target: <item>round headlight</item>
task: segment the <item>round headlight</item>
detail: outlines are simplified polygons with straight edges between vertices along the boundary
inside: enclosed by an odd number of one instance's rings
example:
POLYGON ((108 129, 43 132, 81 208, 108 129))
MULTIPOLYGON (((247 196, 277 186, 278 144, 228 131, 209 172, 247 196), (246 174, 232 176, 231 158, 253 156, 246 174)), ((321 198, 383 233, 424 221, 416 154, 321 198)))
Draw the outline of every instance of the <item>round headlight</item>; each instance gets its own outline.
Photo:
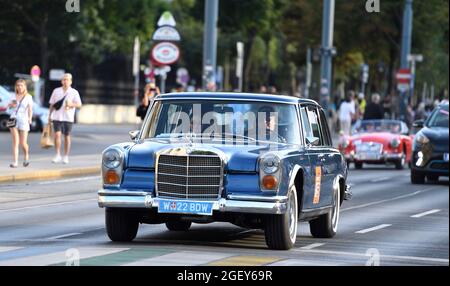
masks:
POLYGON ((422 134, 418 134, 415 138, 416 142, 417 142, 421 144, 425 144, 429 142, 429 140, 426 136, 422 134))
POLYGON ((394 148, 395 148, 399 147, 400 143, 400 140, 396 138, 394 139, 390 142, 390 145, 394 148))
POLYGON ((121 158, 121 154, 118 150, 112 149, 108 150, 103 154, 103 164, 106 168, 113 169, 114 169, 120 166, 122 160, 121 158))
POLYGON ((268 174, 272 174, 278 171, 279 170, 280 160, 277 156, 273 155, 269 155, 265 157, 264 157, 261 162, 261 166, 264 173, 268 174))

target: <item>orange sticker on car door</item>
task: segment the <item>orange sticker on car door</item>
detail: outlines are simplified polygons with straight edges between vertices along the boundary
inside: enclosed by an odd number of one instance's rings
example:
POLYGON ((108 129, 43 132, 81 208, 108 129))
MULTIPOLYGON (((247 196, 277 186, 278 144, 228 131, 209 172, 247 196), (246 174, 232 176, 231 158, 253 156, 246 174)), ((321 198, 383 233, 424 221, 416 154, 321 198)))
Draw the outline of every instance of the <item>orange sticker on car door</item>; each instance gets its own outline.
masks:
POLYGON ((316 166, 315 171, 315 187, 314 191, 313 204, 318 204, 320 199, 321 178, 321 166, 316 166))

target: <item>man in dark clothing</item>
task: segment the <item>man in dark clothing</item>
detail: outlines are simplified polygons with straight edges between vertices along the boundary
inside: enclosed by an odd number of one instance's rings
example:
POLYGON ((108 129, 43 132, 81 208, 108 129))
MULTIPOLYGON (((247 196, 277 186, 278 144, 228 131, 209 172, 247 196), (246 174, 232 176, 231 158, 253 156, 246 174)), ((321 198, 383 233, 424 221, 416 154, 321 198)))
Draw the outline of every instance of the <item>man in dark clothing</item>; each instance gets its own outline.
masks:
POLYGON ((364 120, 379 119, 383 119, 384 115, 383 108, 381 104, 380 103, 380 95, 376 93, 374 94, 373 94, 371 98, 371 102, 366 106, 364 114, 364 120))

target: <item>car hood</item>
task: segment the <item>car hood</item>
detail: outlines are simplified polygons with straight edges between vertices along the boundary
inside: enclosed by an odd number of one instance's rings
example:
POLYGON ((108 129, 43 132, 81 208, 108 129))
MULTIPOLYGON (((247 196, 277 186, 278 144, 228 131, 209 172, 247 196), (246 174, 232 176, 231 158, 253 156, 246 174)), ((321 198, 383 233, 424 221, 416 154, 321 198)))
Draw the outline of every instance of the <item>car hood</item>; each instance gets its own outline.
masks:
MULTIPOLYGON (((184 141, 176 142, 157 139, 159 140, 148 140, 136 144, 129 150, 127 166, 129 168, 144 168, 146 169, 155 167, 155 154, 160 151, 167 149, 182 147, 188 147, 193 150, 197 149, 207 148, 212 151, 222 155, 226 161, 225 171, 248 172, 256 172, 258 157, 270 150, 269 147, 275 147, 267 144, 261 145, 236 145, 214 144, 194 144, 188 143, 184 141)), ((278 151, 291 149, 292 145, 276 145, 278 151)))
POLYGON ((449 146, 449 129, 444 127, 425 127, 418 133, 420 133, 426 136, 434 147, 440 150, 448 151, 449 149, 448 144, 449 146))

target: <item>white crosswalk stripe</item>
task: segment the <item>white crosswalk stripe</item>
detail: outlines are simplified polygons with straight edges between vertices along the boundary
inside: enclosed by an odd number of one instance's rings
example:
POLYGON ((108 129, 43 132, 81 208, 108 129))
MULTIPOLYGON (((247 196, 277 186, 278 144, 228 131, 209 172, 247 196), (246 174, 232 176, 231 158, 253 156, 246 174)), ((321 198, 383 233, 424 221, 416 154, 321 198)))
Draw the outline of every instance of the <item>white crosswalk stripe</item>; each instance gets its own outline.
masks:
POLYGON ((147 259, 140 260, 130 263, 123 265, 126 266, 191 266, 202 265, 214 261, 222 259, 232 256, 234 254, 218 253, 201 253, 195 252, 183 251, 181 252, 172 253, 160 256, 147 259))
POLYGON ((23 249, 23 247, 6 247, 0 246, 0 253, 5 252, 13 251, 21 249, 23 249))
MULTIPOLYGON (((0 261, 0 266, 43 266, 62 263, 66 262, 70 258, 74 259, 75 258, 65 251, 58 252, 19 258, 8 260, 0 261)), ((79 254, 79 259, 83 259, 105 255, 111 254, 127 250, 130 248, 103 248, 81 247, 76 249, 79 254)))
POLYGON ((299 259, 285 259, 287 260, 281 260, 267 265, 270 266, 335 266, 337 265, 330 262, 322 262, 317 260, 299 259))

